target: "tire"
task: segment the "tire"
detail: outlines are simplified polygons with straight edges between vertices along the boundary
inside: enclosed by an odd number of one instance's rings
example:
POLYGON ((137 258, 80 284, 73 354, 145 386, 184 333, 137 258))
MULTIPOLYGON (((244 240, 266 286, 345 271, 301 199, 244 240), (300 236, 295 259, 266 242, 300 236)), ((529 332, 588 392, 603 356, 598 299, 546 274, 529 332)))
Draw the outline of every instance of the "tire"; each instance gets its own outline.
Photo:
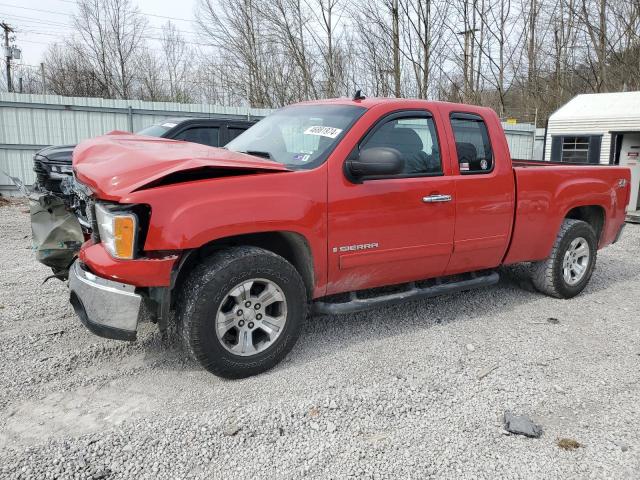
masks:
POLYGON ((220 377, 231 379, 244 378, 264 372, 279 363, 295 345, 307 313, 307 295, 305 286, 297 270, 285 259, 269 251, 255 247, 244 246, 222 250, 207 259, 193 270, 183 285, 177 313, 184 343, 192 357, 210 372, 220 377), (259 298, 264 299, 264 305, 260 303, 259 298))
POLYGON ((578 295, 587 285, 595 268, 597 253, 597 237, 592 227, 584 221, 572 219, 564 219, 554 244, 551 254, 546 260, 534 263, 532 267, 532 281, 537 290, 552 297, 568 299, 578 295), (583 251, 583 246, 588 249, 588 256, 586 262, 572 262, 572 258, 580 260, 583 251), (572 275, 580 265, 584 266, 584 270, 580 270, 580 275, 572 275), (565 270, 565 260, 570 267, 565 270))

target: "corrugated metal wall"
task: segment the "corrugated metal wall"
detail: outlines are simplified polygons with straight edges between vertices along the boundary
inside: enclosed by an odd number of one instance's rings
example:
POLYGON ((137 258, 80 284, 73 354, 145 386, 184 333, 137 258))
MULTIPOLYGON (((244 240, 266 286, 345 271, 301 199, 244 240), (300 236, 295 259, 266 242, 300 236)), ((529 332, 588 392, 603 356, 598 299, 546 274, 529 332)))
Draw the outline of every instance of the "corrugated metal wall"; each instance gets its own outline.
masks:
MULTIPOLYGON (((75 144, 83 140, 115 130, 136 131, 169 117, 212 117, 241 119, 261 117, 270 114, 270 109, 252 109, 199 104, 185 104, 128 100, 117 100, 9 93, 0 93, 0 187, 13 184, 1 171, 22 179, 27 184, 33 183, 32 156, 39 149, 49 145, 75 144)), ((503 123, 512 158, 531 159, 534 147, 535 129, 532 125, 503 123)))
POLYGON ((532 124, 512 124, 502 123, 510 150, 511 158, 522 160, 534 160, 534 150, 536 127, 532 124))
POLYGON ((71 144, 115 130, 136 131, 169 117, 206 117, 242 119, 266 116, 272 110, 262 109, 252 109, 199 104, 185 104, 158 102, 145 102, 137 100, 117 100, 9 93, 0 93, 0 186, 11 185, 11 181, 1 172, 3 171, 20 178, 29 185, 34 181, 34 174, 32 170, 32 155, 43 146, 54 145, 71 144))

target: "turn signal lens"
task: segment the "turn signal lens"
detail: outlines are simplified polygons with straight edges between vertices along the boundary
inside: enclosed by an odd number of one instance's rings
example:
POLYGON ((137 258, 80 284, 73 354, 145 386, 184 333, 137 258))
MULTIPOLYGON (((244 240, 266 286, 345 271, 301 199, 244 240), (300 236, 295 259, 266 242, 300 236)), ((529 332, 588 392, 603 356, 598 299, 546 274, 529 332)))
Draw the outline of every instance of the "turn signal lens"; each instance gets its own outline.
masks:
POLYGON ((114 258, 123 259, 131 259, 135 257, 136 245, 137 219, 135 213, 123 212, 118 210, 114 210, 105 204, 96 204, 95 210, 100 239, 105 248, 114 258))
POLYGON ((116 257, 126 259, 133 258, 134 254, 135 232, 135 222, 134 217, 126 215, 128 216, 116 216, 113 218, 114 234, 114 251, 116 257))

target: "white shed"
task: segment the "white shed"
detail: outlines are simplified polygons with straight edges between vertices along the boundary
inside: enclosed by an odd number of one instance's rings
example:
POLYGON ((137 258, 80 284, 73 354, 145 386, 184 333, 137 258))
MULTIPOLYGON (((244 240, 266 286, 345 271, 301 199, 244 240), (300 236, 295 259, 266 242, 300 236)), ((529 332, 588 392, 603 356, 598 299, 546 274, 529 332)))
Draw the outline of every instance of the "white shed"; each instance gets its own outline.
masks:
POLYGON ((544 160, 560 162, 593 163, 630 166, 632 172, 632 193, 628 210, 632 211, 640 209, 638 192, 640 185, 640 91, 578 95, 551 115, 548 120, 544 160))

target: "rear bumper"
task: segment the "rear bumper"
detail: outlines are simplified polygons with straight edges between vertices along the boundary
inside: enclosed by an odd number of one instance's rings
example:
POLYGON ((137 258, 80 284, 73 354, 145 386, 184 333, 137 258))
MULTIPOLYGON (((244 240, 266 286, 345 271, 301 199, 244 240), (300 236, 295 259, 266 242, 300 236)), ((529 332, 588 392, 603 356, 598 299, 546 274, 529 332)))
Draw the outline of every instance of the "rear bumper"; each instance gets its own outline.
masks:
POLYGON ((140 295, 135 293, 135 286, 106 279, 93 274, 82 267, 79 261, 75 261, 70 270, 69 275, 70 301, 81 321, 92 333, 107 338, 121 340, 135 340, 142 299, 140 295))

